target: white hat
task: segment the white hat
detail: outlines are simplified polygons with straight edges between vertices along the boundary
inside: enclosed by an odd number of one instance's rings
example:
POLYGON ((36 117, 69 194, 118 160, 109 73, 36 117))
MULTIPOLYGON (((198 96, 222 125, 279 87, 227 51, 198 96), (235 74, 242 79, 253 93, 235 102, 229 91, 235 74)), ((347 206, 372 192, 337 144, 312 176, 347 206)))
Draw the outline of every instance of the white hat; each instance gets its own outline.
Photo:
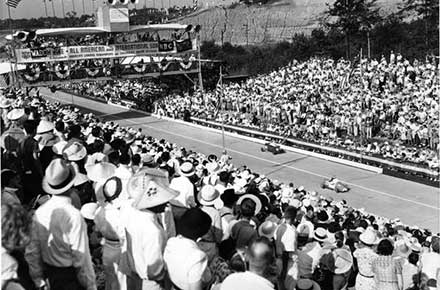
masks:
POLYGON ((87 151, 85 147, 81 143, 77 142, 73 142, 65 148, 64 147, 63 153, 69 161, 77 161, 81 160, 85 158, 87 154, 87 151))
POLYGON ((216 162, 209 162, 206 164, 206 168, 209 173, 213 173, 217 172, 220 168, 218 163, 216 162))
POLYGON ((55 129, 55 125, 51 122, 46 120, 41 120, 38 125, 36 134, 41 134, 49 132, 55 129))
POLYGON ((133 206, 139 210, 151 208, 168 202, 178 196, 179 192, 170 188, 168 184, 168 175, 159 169, 143 169, 131 177, 128 182, 127 187, 128 194, 134 198, 133 206))
POLYGON ((319 227, 315 229, 314 234, 313 236, 315 240, 319 241, 324 242, 328 240, 328 231, 321 227, 319 227))
POLYGON ((25 117, 25 113, 24 109, 17 109, 17 108, 12 110, 7 114, 7 118, 12 121, 15 121, 21 119, 24 115, 25 117))
POLYGON ((52 195, 61 194, 68 190, 74 185, 76 177, 76 173, 74 167, 61 158, 58 158, 51 161, 45 171, 45 175, 42 182, 42 187, 45 192, 52 195))
POLYGON ((63 151, 68 142, 62 140, 58 142, 52 146, 52 151, 57 155, 62 155, 63 153, 63 151))
POLYGON ((194 167, 192 163, 190 162, 184 162, 180 167, 180 174, 187 177, 192 176, 194 173, 194 167))
POLYGON ((262 223, 258 229, 258 234, 261 236, 268 237, 266 238, 272 239, 274 236, 275 232, 277 228, 277 224, 272 221, 266 221, 262 223))
POLYGON ((364 232, 359 235, 359 240, 363 243, 369 246, 371 246, 377 244, 379 240, 376 233, 372 229, 368 228, 364 232))
POLYGON ((343 248, 338 248, 334 250, 333 249, 334 263, 335 268, 334 273, 337 274, 343 274, 348 272, 352 266, 353 264, 353 257, 350 251, 347 250, 343 248))
POLYGON ((86 165, 85 168, 87 172, 87 175, 89 179, 95 182, 103 182, 114 175, 116 168, 116 166, 110 163, 106 162, 101 162, 94 164, 86 165))
POLYGON ((0 101, 0 108, 3 109, 7 108, 11 106, 13 102, 9 99, 7 98, 1 98, 0 101))
POLYGON ((298 209, 299 208, 301 208, 303 204, 302 203, 300 200, 292 198, 291 200, 290 198, 289 205, 290 206, 292 206, 298 209))
POLYGON ((244 199, 249 199, 253 200, 256 204, 255 212, 254 215, 256 215, 260 212, 262 208, 262 204, 260 200, 256 195, 250 194, 244 194, 238 199, 237 204, 238 205, 240 205, 244 199))
POLYGON ((217 208, 221 208, 223 207, 223 203, 221 199, 218 197, 220 197, 220 193, 219 192, 214 186, 210 185, 206 185, 202 187, 198 196, 198 199, 201 205, 209 206, 214 205, 216 209, 217 208))
POLYGON ((80 211, 82 216, 86 219, 93 220, 94 220, 95 217, 98 209, 98 204, 93 202, 89 202, 91 203, 87 203, 82 206, 80 211))

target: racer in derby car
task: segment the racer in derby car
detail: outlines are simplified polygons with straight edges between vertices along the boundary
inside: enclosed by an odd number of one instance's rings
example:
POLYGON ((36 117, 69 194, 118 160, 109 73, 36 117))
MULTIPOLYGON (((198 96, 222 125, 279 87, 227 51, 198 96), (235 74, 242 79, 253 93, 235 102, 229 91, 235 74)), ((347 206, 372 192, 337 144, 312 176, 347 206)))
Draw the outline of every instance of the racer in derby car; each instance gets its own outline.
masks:
POLYGON ((325 189, 330 189, 335 191, 339 193, 340 192, 348 192, 350 189, 347 185, 343 183, 338 179, 335 177, 331 177, 330 179, 326 180, 325 179, 321 186, 321 187, 325 189))

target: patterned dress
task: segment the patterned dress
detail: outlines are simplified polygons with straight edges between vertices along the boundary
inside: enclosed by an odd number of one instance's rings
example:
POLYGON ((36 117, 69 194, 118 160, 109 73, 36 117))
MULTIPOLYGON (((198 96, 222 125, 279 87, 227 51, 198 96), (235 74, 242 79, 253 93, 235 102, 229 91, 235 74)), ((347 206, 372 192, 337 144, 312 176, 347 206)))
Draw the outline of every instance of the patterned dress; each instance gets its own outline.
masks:
POLYGON ((398 276, 402 274, 402 269, 401 264, 398 260, 394 260, 392 256, 378 256, 372 263, 372 268, 374 275, 374 279, 376 282, 376 289, 385 290, 399 290, 398 283, 398 276))
POLYGON ((372 270, 372 263, 378 256, 371 248, 367 247, 363 247, 354 251, 353 255, 357 260, 359 272, 356 278, 356 282, 355 287, 356 290, 374 290, 376 284, 374 278, 374 274, 372 270))

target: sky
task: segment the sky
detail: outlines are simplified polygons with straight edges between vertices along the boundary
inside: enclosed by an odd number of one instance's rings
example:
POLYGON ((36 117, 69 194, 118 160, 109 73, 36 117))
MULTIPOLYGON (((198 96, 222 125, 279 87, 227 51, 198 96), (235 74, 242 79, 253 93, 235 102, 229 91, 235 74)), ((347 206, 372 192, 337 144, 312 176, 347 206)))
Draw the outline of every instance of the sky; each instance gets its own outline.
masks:
MULTIPOLYGON (((52 4, 53 4, 56 16, 60 18, 63 14, 62 9, 62 4, 64 1, 64 11, 66 12, 75 10, 79 16, 85 12, 85 14, 91 14, 99 6, 103 4, 104 0, 53 0, 53 3, 46 0, 47 12, 49 16, 53 16, 52 4)), ((16 9, 11 8, 11 15, 13 19, 22 18, 37 18, 46 16, 45 7, 43 0, 21 0, 16 9)), ((141 8, 145 6, 159 8, 172 6, 176 5, 177 6, 192 5, 192 0, 138 0, 139 2, 136 6, 137 8, 141 8)), ((0 19, 8 19, 8 10, 6 4, 6 0, 0 0, 0 19)), ((133 4, 128 7, 133 7, 133 4)), ((203 1, 199 1, 199 3, 203 1)))

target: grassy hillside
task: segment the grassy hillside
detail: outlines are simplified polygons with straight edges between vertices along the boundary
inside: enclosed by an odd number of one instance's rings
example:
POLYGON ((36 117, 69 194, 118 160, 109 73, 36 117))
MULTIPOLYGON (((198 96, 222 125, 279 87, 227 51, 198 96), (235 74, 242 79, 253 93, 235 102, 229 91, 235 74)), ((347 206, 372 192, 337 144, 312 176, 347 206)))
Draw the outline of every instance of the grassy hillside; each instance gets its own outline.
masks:
MULTIPOLYGON (((301 33, 310 34, 313 29, 318 27, 324 12, 327 8, 326 3, 333 0, 283 0, 272 2, 268 4, 259 6, 247 6, 243 4, 233 4, 230 8, 226 9, 219 7, 207 7, 178 21, 189 24, 198 24, 202 25, 202 30, 201 34, 202 40, 213 40, 217 43, 221 43, 223 33, 223 42, 229 42, 233 44, 255 44, 285 41, 289 41, 294 33, 301 33)), ((383 13, 388 13, 391 11, 395 11, 401 0, 378 0, 379 7, 382 7, 383 13)))

